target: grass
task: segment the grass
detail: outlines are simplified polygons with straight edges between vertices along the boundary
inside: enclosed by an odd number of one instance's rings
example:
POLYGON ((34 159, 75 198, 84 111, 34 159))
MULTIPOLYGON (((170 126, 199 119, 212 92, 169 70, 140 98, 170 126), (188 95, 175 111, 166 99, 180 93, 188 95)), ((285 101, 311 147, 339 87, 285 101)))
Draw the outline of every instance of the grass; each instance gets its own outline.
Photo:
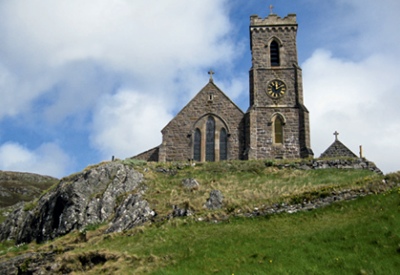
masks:
POLYGON ((197 222, 192 219, 176 219, 165 222, 135 229, 121 234, 99 235, 89 238, 88 243, 77 246, 74 250, 60 255, 59 260, 75 268, 76 274, 116 273, 121 274, 286 274, 397 274, 400 267, 400 194, 397 190, 389 193, 365 197, 354 201, 337 203, 326 208, 308 212, 253 218, 232 218, 227 221, 216 223, 197 222), (108 259, 90 269, 86 269, 78 259, 90 257, 108 259))
POLYGON ((45 190, 49 188, 58 182, 58 179, 46 176, 36 175, 37 174, 4 171, 0 171, 0 183, 1 189, 7 193, 7 196, 2 196, 0 202, 0 208, 11 206, 21 201, 29 201, 38 196, 45 190))
POLYGON ((225 212, 243 211, 245 212, 264 205, 279 202, 289 202, 294 197, 306 193, 330 192, 334 190, 349 188, 362 188, 372 182, 380 182, 384 177, 366 170, 349 170, 327 169, 315 170, 281 169, 275 166, 269 167, 263 162, 259 161, 231 161, 233 162, 205 163, 194 167, 188 166, 181 167, 171 164, 163 167, 164 173, 156 172, 156 167, 150 165, 160 166, 160 164, 150 164, 138 168, 145 174, 147 189, 145 196, 157 213, 164 215, 170 212, 173 205, 187 206, 198 213, 204 211, 203 206, 209 195, 210 191, 216 189, 221 191, 225 198, 225 212), (184 178, 195 178, 201 186, 196 190, 187 190, 181 186, 184 178))
MULTIPOLYGON (((0 260, 22 253, 37 251, 56 251, 60 254, 56 258, 61 273, 90 274, 254 274, 396 274, 400 267, 400 188, 394 189, 384 194, 373 195, 346 202, 337 203, 322 209, 292 214, 283 214, 253 218, 231 217, 219 222, 199 222, 199 217, 225 215, 231 212, 244 211, 272 203, 292 200, 305 194, 321 196, 334 190, 349 189, 358 189, 381 184, 384 177, 365 170, 301 170, 288 168, 282 169, 274 164, 248 161, 243 162, 206 163, 194 166, 176 164, 128 163, 143 173, 148 187, 145 196, 160 216, 170 213, 173 205, 186 205, 196 212, 192 217, 159 220, 122 233, 102 234, 108 224, 98 224, 86 227, 83 232, 76 231, 47 243, 39 245, 34 243, 16 248, 9 242, 0 243, 0 260), (202 207, 212 189, 219 189, 225 197, 224 209, 218 211, 208 212, 202 207), (197 190, 186 190, 181 183, 184 178, 195 178, 201 184, 197 190)), ((385 176, 386 180, 400 182, 400 172, 385 176)))

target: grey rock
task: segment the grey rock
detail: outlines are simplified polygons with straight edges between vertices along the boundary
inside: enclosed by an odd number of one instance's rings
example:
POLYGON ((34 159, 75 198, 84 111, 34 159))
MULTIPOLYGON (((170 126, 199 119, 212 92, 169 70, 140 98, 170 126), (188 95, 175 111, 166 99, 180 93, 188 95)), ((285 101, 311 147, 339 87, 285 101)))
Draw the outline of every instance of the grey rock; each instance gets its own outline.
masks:
POLYGON ((132 168, 119 162, 110 162, 62 179, 56 188, 42 196, 31 209, 27 209, 26 204, 12 212, 4 223, 0 225, 0 240, 12 239, 19 243, 28 243, 34 240, 41 242, 66 234, 74 230, 80 230, 91 224, 107 222, 113 217, 113 224, 106 232, 125 230, 140 223, 148 220, 150 209, 146 201, 142 199, 140 195, 143 191, 143 176, 132 168), (132 211, 137 214, 122 215, 123 211, 132 211), (120 206, 117 201, 124 201, 120 206))
POLYGON ((185 189, 192 190, 190 191, 196 190, 198 189, 200 185, 197 181, 197 180, 192 178, 189 178, 182 180, 182 185, 185 189))
POLYGON ((213 190, 210 192, 210 196, 205 204, 205 206, 207 209, 214 210, 222 208, 223 202, 223 196, 221 191, 217 190, 213 190))
POLYGON ((130 229, 136 226, 141 224, 146 221, 150 220, 152 217, 156 215, 154 211, 150 208, 148 202, 142 199, 140 194, 135 194, 137 195, 130 194, 118 208, 115 213, 115 216, 111 223, 110 227, 104 233, 119 232, 130 229))
POLYGON ((178 207, 177 205, 173 205, 173 209, 172 216, 175 217, 182 217, 191 216, 193 213, 193 211, 188 208, 190 207, 186 206, 183 208, 178 207))

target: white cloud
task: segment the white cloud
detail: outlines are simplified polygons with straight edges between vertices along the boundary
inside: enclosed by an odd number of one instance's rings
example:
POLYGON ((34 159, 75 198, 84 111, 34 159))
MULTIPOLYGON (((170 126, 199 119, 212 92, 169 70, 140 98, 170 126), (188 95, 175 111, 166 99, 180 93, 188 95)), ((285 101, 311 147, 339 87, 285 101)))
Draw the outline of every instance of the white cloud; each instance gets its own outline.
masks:
POLYGON ((94 118, 93 133, 91 138, 93 145, 101 151, 105 159, 111 159, 111 156, 122 158, 130 157, 143 151, 152 148, 161 144, 161 130, 168 122, 173 117, 165 111, 163 99, 149 95, 141 94, 135 91, 123 90, 114 95, 109 95, 100 100, 95 112, 94 118))
MULTIPOLYGON (((53 101, 47 102, 43 109, 46 115, 53 120, 59 120, 91 107, 89 103, 102 93, 114 92, 99 89, 98 82, 104 75, 95 71, 100 70, 115 76, 107 85, 127 85, 146 93, 163 92, 153 88, 155 85, 164 86, 172 85, 175 80, 180 78, 179 71, 197 71, 193 68, 207 67, 211 64, 229 62, 233 54, 233 47, 228 38, 230 26, 225 6, 226 0, 185 0, 164 0, 155 4, 147 0, 94 0, 88 1, 72 0, 68 1, 34 0, 28 2, 21 0, 0 2, 0 33, 2 40, 0 47, 0 62, 6 69, 8 81, 1 82, 0 95, 9 97, 8 107, 4 101, 0 101, 0 110, 10 108, 9 112, 0 113, 0 118, 5 115, 24 113, 40 97, 51 97, 53 101), (74 93, 85 94, 86 99, 78 103, 70 98, 76 98, 74 93), (47 81, 34 85, 38 79, 47 81), (93 75, 83 79, 88 72, 93 75)), ((177 91, 170 96, 177 96, 177 91)))
POLYGON ((37 173, 57 177, 61 177, 66 175, 68 166, 71 168, 72 160, 57 144, 51 143, 46 143, 33 150, 31 150, 17 143, 10 142, 0 145, 0 170, 16 171, 37 173))
MULTIPOLYGON (((400 115, 400 108, 398 108, 400 84, 398 61, 400 57, 400 35, 396 29, 400 22, 397 12, 400 8, 400 2, 396 0, 375 1, 371 0, 360 1, 356 0, 336 0, 336 10, 329 12, 330 16, 329 25, 331 29, 325 31, 329 44, 315 50, 312 56, 302 64, 306 105, 311 110, 311 129, 312 145, 317 157, 335 140, 332 134, 336 129, 340 134, 338 138, 354 152, 358 155, 359 145, 363 146, 364 156, 373 161, 386 172, 399 171, 397 156, 400 152, 400 123, 398 119, 400 115)), ((324 17, 322 25, 326 28, 327 22, 324 17)), ((326 38, 322 35, 321 40, 326 38)))
MULTIPOLYGON (((176 111, 180 109, 207 81, 206 71, 213 65, 229 67, 234 57, 234 44, 229 37, 231 25, 228 15, 227 0, 165 0, 155 3, 147 0, 71 0, 67 1, 37 0, 28 1, 0 1, 0 35, 2 39, 0 46, 0 120, 5 117, 12 116, 48 127, 62 124, 67 118, 82 124, 78 129, 90 129, 90 145, 107 159, 112 155, 119 157, 130 156, 157 145, 161 142, 161 130, 176 111), (88 119, 92 117, 93 121, 88 126, 88 119)), ((238 87, 231 91, 238 94, 238 87)))
POLYGON ((339 139, 358 155, 359 145, 363 146, 364 156, 373 161, 386 172, 391 172, 399 170, 397 158, 400 147, 398 140, 400 140, 400 109, 398 108, 400 83, 396 61, 399 56, 392 52, 386 53, 376 52, 359 61, 334 57, 331 53, 324 50, 316 50, 312 56, 303 64, 306 103, 311 112, 311 133, 313 148, 317 157, 334 141, 332 133, 336 130, 340 132, 339 139))

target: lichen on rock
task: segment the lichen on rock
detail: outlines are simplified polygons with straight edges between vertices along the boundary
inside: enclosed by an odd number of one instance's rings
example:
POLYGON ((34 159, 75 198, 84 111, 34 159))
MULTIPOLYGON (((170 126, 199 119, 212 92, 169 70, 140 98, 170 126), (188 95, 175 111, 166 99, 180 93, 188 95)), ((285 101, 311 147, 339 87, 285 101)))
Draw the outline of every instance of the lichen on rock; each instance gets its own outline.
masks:
POLYGON ((23 206, 16 209, 0 227, 0 240, 13 239, 17 243, 36 241, 41 242, 66 234, 74 230, 80 230, 91 224, 111 222, 107 232, 119 231, 129 229, 150 219, 154 213, 142 196, 144 190, 143 175, 132 168, 119 162, 108 162, 65 178, 60 181, 57 187, 42 196, 35 204, 29 207, 23 206))

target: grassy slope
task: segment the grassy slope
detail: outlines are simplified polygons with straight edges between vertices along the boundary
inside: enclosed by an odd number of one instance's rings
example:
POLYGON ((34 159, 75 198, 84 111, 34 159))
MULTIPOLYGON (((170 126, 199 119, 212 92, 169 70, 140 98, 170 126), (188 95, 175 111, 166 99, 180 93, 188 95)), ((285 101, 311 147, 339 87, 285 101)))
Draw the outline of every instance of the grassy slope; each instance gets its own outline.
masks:
POLYGON ((15 204, 21 201, 29 201, 40 195, 42 192, 58 182, 58 179, 52 177, 39 175, 30 173, 26 173, 5 171, 0 171, 0 186, 5 195, 3 196, 0 195, 0 207, 7 207, 15 204))
POLYGON ((267 167, 263 161, 231 161, 233 162, 206 163, 193 167, 185 167, 178 169, 172 165, 166 168, 172 173, 164 173, 154 172, 154 168, 147 166, 141 168, 147 180, 146 184, 149 188, 145 195, 146 198, 160 215, 170 213, 173 204, 182 207, 189 207, 197 213, 205 212, 203 206, 209 195, 210 191, 216 189, 221 191, 224 196, 224 203, 225 207, 221 212, 248 212, 257 207, 279 202, 290 202, 294 197, 312 193, 319 194, 347 188, 361 189, 367 186, 372 182, 380 182, 383 177, 367 170, 349 170, 325 169, 317 170, 281 169, 275 166, 267 167), (201 184, 197 190, 187 190, 181 186, 184 178, 194 178, 201 184))
MULTIPOLYGON (((149 272, 156 274, 334 274, 396 274, 400 268, 400 191, 396 190, 388 194, 368 196, 355 201, 338 203, 323 209, 303 213, 274 215, 269 217, 247 218, 235 218, 215 224, 211 223, 197 222, 192 219, 175 219, 164 223, 141 228, 120 234, 114 234, 107 237, 93 235, 88 244, 82 245, 74 250, 60 256, 60 260, 68 263, 78 270, 82 267, 77 259, 94 251, 104 255, 113 255, 115 260, 78 274, 97 274, 102 271, 106 273, 131 274, 141 274, 149 272)), ((61 245, 68 240, 62 238, 52 244, 61 245)))
POLYGON ((0 223, 4 221, 8 212, 12 211, 12 206, 19 202, 24 201, 31 201, 41 195, 43 191, 49 188, 58 182, 59 180, 55 178, 49 176, 45 176, 36 174, 28 173, 5 171, 0 171, 0 223))
MULTIPOLYGON (((199 216, 212 217, 234 212, 250 210, 254 207, 269 203, 286 201, 305 192, 317 194, 344 188, 362 188, 367 185, 381 182, 383 177, 366 171, 352 170, 313 170, 305 171, 267 167, 259 162, 206 164, 200 167, 177 169, 174 165, 167 167, 168 173, 156 173, 152 164, 136 167, 144 172, 149 188, 146 195, 160 216, 171 211, 171 204, 189 205, 197 214, 193 217, 168 220, 143 226, 127 232, 103 236, 101 232, 106 226, 88 228, 87 242, 79 243, 77 232, 42 245, 31 244, 16 248, 10 248, 12 252, 4 254, 10 243, 0 243, 0 255, 10 257, 19 251, 45 250, 60 250, 68 246, 75 249, 59 255, 57 261, 77 274, 96 274, 100 273, 139 274, 150 272, 157 274, 306 274, 395 274, 400 268, 400 194, 398 189, 386 194, 369 196, 355 201, 338 203, 326 208, 308 212, 292 214, 283 214, 257 218, 233 218, 219 223, 197 222, 199 216), (225 196, 226 206, 223 210, 210 213, 203 210, 202 206, 211 189, 220 189, 225 196), (200 189, 189 191, 181 187, 181 180, 187 177, 195 177, 200 183, 200 189), (82 263, 82 258, 107 258, 107 263, 93 264, 82 263)), ((400 175, 394 175, 397 181, 400 175)))

